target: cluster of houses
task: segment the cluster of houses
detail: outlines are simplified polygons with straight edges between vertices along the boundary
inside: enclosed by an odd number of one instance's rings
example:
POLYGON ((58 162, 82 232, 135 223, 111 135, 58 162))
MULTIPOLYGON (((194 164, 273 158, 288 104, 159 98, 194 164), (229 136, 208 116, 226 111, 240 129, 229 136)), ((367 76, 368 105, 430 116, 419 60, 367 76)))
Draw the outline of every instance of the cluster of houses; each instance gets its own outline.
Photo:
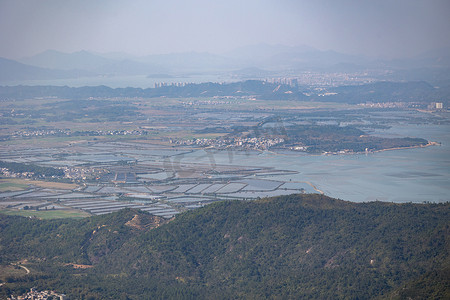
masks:
POLYGON ((48 300, 52 299, 57 300, 64 300, 68 298, 63 294, 59 294, 53 291, 36 291, 36 290, 32 288, 29 292, 23 295, 19 296, 13 296, 12 294, 8 300, 32 300, 30 299, 37 300, 48 300))
POLYGON ((0 168, 0 175, 11 178, 31 178, 34 176, 34 172, 16 172, 12 171, 7 168, 0 168))
POLYGON ((94 168, 82 167, 63 167, 64 175, 65 178, 74 179, 80 179, 85 180, 89 178, 96 179, 100 179, 101 176, 105 173, 107 173, 107 171, 103 169, 94 168))
POLYGON ((109 130, 105 131, 101 130, 83 131, 79 131, 73 132, 67 129, 61 130, 63 129, 43 129, 41 130, 21 130, 14 132, 11 136, 12 138, 25 137, 32 137, 55 136, 102 136, 117 135, 121 136, 124 135, 139 136, 148 134, 148 131, 144 130, 137 129, 133 130, 109 130))
POLYGON ((267 138, 263 137, 245 138, 237 137, 230 139, 206 139, 178 140, 170 140, 170 144, 171 143, 179 145, 194 145, 207 147, 211 147, 219 149, 224 148, 235 148, 259 150, 265 150, 277 145, 284 143, 286 141, 282 138, 267 138))
POLYGON ((52 129, 42 129, 40 130, 21 130, 17 131, 12 134, 12 137, 33 137, 52 136, 59 136, 70 135, 70 130, 52 129))

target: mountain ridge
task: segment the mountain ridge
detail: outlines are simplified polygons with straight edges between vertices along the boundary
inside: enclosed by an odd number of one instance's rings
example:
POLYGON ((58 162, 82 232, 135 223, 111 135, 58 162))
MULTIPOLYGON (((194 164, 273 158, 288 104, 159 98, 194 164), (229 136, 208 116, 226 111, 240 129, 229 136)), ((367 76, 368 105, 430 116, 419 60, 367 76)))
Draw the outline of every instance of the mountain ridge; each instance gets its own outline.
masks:
POLYGON ((0 68, 0 80, 7 81, 30 79, 55 79, 98 76, 127 76, 157 74, 161 73, 173 75, 204 74, 227 74, 241 69, 254 68, 271 70, 275 76, 292 76, 296 73, 309 72, 364 72, 372 70, 376 75, 388 71, 415 70, 422 69, 439 70, 450 67, 450 55, 446 55, 445 48, 427 52, 411 58, 399 59, 378 59, 357 55, 346 54, 331 50, 322 51, 308 46, 290 46, 278 45, 258 44, 239 48, 225 53, 217 54, 206 52, 188 52, 144 55, 138 56, 125 53, 99 53, 84 50, 68 53, 52 50, 47 50, 32 56, 23 58, 15 62, 27 65, 28 70, 18 65, 0 68), (44 70, 30 72, 31 67, 38 67, 44 70))
POLYGON ((74 78, 82 76, 89 76, 93 74, 88 71, 76 69, 68 70, 64 70, 54 69, 42 67, 33 66, 25 64, 12 60, 0 57, 0 81, 21 80, 49 79, 70 78, 74 78))
POLYGON ((255 201, 228 201, 216 203, 179 215, 173 220, 154 229, 139 229, 124 225, 139 216, 139 224, 146 224, 147 214, 130 210, 124 210, 114 214, 74 221, 37 221, 0 216, 0 228, 2 243, 10 250, 0 249, 1 263, 27 258, 29 262, 26 266, 34 272, 43 272, 48 275, 12 280, 0 289, 12 291, 29 286, 58 290, 74 297, 93 297, 97 299, 119 298, 122 294, 131 299, 167 297, 182 299, 277 298, 291 298, 308 297, 312 299, 337 298, 400 298, 403 286, 422 295, 449 295, 448 278, 437 275, 449 269, 449 229, 450 204, 400 204, 376 202, 366 203, 353 203, 315 194, 306 194, 268 198, 255 201), (61 266, 75 263, 93 266, 81 270, 61 266), (60 243, 62 248, 54 249, 54 243, 60 243), (12 249, 20 249, 13 254, 12 249))
MULTIPOLYGON (((368 84, 333 87, 328 88, 329 95, 323 95, 319 93, 311 93, 308 87, 297 87, 284 84, 274 83, 258 80, 247 80, 229 83, 214 83, 210 82, 197 84, 187 84, 183 86, 169 85, 156 88, 112 88, 105 86, 87 86, 79 87, 57 86, 0 86, 0 96, 21 99, 40 97, 61 97, 71 99, 79 99, 93 97, 144 97, 148 98, 163 97, 188 97, 241 96, 251 96, 263 100, 286 100, 338 102, 355 104, 369 102, 413 102, 428 103, 437 101, 448 102, 448 88, 436 88, 424 81, 399 82, 391 81, 382 81, 368 84)), ((243 77, 248 70, 254 77, 259 69, 244 69, 238 73, 243 77)))

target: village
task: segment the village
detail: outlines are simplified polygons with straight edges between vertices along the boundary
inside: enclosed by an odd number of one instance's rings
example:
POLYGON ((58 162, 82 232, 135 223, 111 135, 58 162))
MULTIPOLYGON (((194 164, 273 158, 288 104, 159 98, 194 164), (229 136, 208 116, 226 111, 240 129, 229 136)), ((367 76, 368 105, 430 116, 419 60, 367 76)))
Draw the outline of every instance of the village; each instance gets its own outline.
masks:
POLYGON ((37 291, 36 289, 32 288, 29 292, 23 295, 19 296, 15 296, 11 295, 12 296, 6 299, 11 300, 64 300, 68 299, 65 294, 60 294, 54 291, 47 291, 49 290, 41 291, 37 291))
POLYGON ((252 138, 238 137, 228 139, 226 138, 213 139, 203 138, 204 139, 181 140, 170 140, 170 143, 178 145, 182 145, 189 146, 193 145, 205 147, 210 147, 216 149, 221 149, 232 148, 246 150, 267 150, 274 146, 282 144, 285 140, 282 138, 253 137, 252 138))

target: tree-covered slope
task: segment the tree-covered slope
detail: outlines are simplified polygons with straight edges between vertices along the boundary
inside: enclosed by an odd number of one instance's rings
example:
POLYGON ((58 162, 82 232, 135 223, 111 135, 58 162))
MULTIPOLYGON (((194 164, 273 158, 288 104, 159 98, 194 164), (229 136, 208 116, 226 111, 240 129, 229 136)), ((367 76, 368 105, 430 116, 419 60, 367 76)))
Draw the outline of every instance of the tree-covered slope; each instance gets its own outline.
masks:
POLYGON ((148 214, 127 210, 114 214, 75 221, 38 221, 2 216, 0 220, 1 246, 0 254, 3 264, 27 258, 31 274, 15 279, 1 287, 5 293, 22 288, 34 286, 66 293, 74 297, 114 298, 127 297, 132 299, 153 298, 298 298, 327 299, 340 298, 357 299, 399 297, 412 290, 426 298, 439 288, 441 294, 449 296, 448 280, 434 280, 449 271, 450 204, 428 204, 352 203, 317 195, 291 195, 248 202, 230 201, 217 203, 180 215, 174 220, 157 228, 138 225, 156 222, 148 214), (76 269, 68 263, 83 264, 90 267, 76 269), (60 243, 58 235, 67 237, 68 242, 60 243), (12 249, 20 249, 22 254, 12 255, 12 249))

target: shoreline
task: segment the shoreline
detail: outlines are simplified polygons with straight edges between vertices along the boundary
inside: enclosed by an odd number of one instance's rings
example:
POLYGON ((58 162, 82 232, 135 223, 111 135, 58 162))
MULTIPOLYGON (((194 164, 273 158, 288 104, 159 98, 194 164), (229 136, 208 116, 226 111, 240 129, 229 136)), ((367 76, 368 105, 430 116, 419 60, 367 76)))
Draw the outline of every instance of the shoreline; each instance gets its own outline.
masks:
POLYGON ((427 141, 429 142, 425 145, 420 145, 404 147, 399 147, 382 149, 373 151, 365 152, 357 152, 360 153, 373 153, 387 151, 397 150, 408 149, 421 148, 425 148, 431 146, 440 146, 441 144, 437 142, 433 142, 427 141))
MULTIPOLYGON (((342 153, 336 152, 309 153, 305 151, 296 151, 291 149, 287 149, 279 148, 279 150, 287 151, 294 153, 301 153, 307 156, 311 156, 334 155, 348 155, 363 154, 367 154, 388 151, 399 150, 419 148, 425 148, 431 146, 439 146, 442 144, 438 142, 432 142, 428 141, 428 143, 424 145, 420 145, 401 147, 387 148, 383 149, 355 152, 351 151, 342 153)), ((231 149, 231 151, 253 151, 259 154, 265 153, 269 153, 275 155, 285 155, 289 156, 291 153, 280 153, 276 151, 277 149, 272 150, 266 149, 240 149, 231 149)), ((230 150, 229 148, 225 149, 219 148, 214 148, 210 145, 207 149, 213 149, 219 151, 230 150)), ((206 149, 205 148, 198 148, 196 150, 206 149)))
POLYGON ((323 195, 325 195, 325 193, 321 190, 319 189, 313 184, 309 181, 303 181, 309 185, 316 191, 323 195))

